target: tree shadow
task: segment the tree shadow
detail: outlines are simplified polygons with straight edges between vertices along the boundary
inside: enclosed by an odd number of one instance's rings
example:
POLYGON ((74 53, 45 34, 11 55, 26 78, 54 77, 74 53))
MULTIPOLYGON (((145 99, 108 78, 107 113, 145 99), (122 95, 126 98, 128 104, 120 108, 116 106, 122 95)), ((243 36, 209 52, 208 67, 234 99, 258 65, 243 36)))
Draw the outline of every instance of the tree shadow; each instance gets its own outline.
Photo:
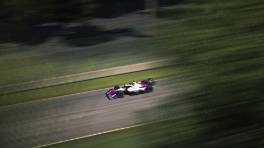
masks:
POLYGON ((145 9, 144 8, 144 1, 140 0, 99 0, 100 4, 101 4, 99 8, 98 9, 97 13, 97 17, 102 18, 113 18, 121 16, 126 14, 132 12, 145 9))
POLYGON ((141 34, 141 33, 134 30, 130 28, 121 28, 109 30, 106 30, 102 28, 95 26, 88 26, 80 25, 82 26, 71 27, 64 29, 62 34, 60 34, 61 37, 63 41, 64 42, 69 45, 72 46, 89 46, 111 41, 121 37, 152 37, 149 35, 141 34))
POLYGON ((14 42, 15 43, 30 45, 35 45, 40 44, 46 41, 51 37, 57 35, 57 32, 62 29, 62 26, 58 24, 46 25, 30 25, 22 23, 13 24, 11 23, 7 23, 5 24, 0 24, 0 33, 1 31, 0 38, 0 43, 14 42))
MULTIPOLYGON (((104 18, 113 18, 121 16, 126 14, 129 13, 146 9, 146 5, 147 1, 143 0, 100 0, 100 7, 98 8, 98 12, 97 17, 104 18)), ((187 0, 157 0, 158 2, 159 7, 175 5, 180 4, 185 2, 187 0)), ((148 12, 140 12, 140 14, 148 14, 148 12)), ((155 0, 150 0, 149 3, 151 3, 155 0)))
POLYGON ((121 28, 109 30, 106 30, 103 28, 91 25, 82 25, 71 27, 64 27, 64 25, 55 23, 50 23, 38 25, 27 25, 22 23, 20 24, 0 24, 1 31, 0 38, 0 43, 6 43, 10 42, 13 43, 17 43, 27 45, 37 45, 45 42, 49 39, 56 36, 60 38, 65 43, 71 46, 89 46, 97 44, 114 40, 120 37, 152 37, 149 35, 141 34, 140 32, 136 31, 131 28, 121 28))

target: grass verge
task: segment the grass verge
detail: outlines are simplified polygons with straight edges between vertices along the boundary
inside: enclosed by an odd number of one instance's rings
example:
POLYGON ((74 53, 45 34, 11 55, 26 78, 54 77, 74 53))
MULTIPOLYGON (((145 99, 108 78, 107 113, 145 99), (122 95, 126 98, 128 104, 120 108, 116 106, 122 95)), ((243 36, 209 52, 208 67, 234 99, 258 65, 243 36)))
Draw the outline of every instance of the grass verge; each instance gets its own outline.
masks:
POLYGON ((110 87, 114 85, 118 85, 133 81, 138 81, 150 77, 155 79, 168 77, 176 75, 179 71, 178 69, 177 71, 175 65, 170 67, 161 68, 149 70, 130 73, 119 75, 101 78, 78 82, 61 85, 31 90, 13 93, 2 95, 0 97, 0 106, 10 105, 13 104, 25 102, 42 99, 59 96, 76 93, 81 92, 98 89, 110 87))

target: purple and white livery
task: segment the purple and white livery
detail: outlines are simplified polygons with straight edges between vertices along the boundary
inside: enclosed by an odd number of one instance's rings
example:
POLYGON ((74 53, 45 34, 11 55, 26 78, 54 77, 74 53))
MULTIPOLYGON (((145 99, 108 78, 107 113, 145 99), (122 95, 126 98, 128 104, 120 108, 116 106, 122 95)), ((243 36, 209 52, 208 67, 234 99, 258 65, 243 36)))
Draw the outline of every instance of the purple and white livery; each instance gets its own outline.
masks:
POLYGON ((120 87, 121 86, 115 86, 115 87, 110 89, 105 93, 107 98, 110 100, 119 98, 123 98, 124 96, 124 94, 130 95, 134 95, 142 93, 150 92, 153 91, 153 86, 155 83, 156 82, 151 79, 146 79, 148 80, 143 80, 139 82, 135 82, 126 84, 120 87))

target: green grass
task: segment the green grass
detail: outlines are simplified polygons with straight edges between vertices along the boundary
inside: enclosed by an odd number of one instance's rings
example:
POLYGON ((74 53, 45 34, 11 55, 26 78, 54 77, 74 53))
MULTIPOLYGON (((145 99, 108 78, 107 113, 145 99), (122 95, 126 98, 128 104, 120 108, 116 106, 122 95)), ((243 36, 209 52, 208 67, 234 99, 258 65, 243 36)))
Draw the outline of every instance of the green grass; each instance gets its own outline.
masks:
POLYGON ((199 88, 189 93, 184 96, 186 101, 191 104, 198 104, 193 107, 193 113, 202 112, 197 118, 202 122, 188 127, 195 130, 185 130, 188 121, 183 119, 179 125, 177 121, 167 124, 162 124, 158 126, 146 126, 115 133, 98 136, 91 138, 70 142, 63 144, 53 146, 55 147, 71 145, 68 147, 157 147, 216 147, 220 148, 231 147, 237 147, 242 148, 251 147, 258 148, 263 147, 263 131, 264 119, 263 108, 264 56, 264 26, 264 4, 262 0, 202 0, 198 1, 194 0, 188 0, 188 3, 183 3, 170 7, 162 8, 160 15, 150 26, 146 25, 147 30, 154 33, 157 36, 136 45, 145 49, 152 49, 152 55, 177 57, 181 69, 189 68, 189 77, 199 80, 199 88), (203 132, 196 131, 200 126, 203 132), (193 136, 198 133, 198 136, 193 136))
POLYGON ((80 148, 91 148, 95 147, 102 148, 120 148, 125 146, 127 148, 138 148, 165 147, 170 145, 179 146, 185 146, 180 144, 180 141, 185 141, 186 143, 193 142, 188 145, 194 145, 196 144, 194 139, 200 131, 200 129, 193 126, 197 125, 197 122, 193 121, 189 118, 185 118, 185 120, 175 120, 165 121, 137 127, 120 131, 109 133, 88 138, 81 139, 53 145, 46 147, 55 148, 65 148, 69 147, 80 148), (161 146, 160 143, 165 143, 161 146))
POLYGON ((58 96, 70 94, 75 93, 92 90, 103 88, 111 87, 115 85, 118 85, 133 81, 137 81, 142 80, 148 78, 153 78, 155 79, 171 77, 176 75, 181 72, 183 71, 179 69, 178 68, 174 66, 172 67, 168 67, 149 70, 131 73, 113 76, 95 79, 84 81, 54 86, 50 87, 31 90, 14 93, 7 94, 3 95, 0 96, 0 106, 8 105, 13 104, 30 101, 48 98, 58 96))
MULTIPOLYGON (((202 134, 198 136, 190 136, 191 131, 173 132, 174 128, 170 127, 166 128, 166 124, 153 128, 150 126, 133 132, 125 131, 118 136, 109 135, 114 138, 108 141, 108 134, 88 139, 61 144, 66 147, 69 143, 74 147, 94 147, 117 147, 120 145, 135 147, 198 147, 238 147, 242 148, 251 147, 263 148, 263 128, 264 118, 263 113, 264 103, 263 99, 264 63, 264 26, 264 3, 260 0, 225 0, 221 1, 215 0, 200 0, 202 1, 189 0, 188 3, 179 4, 171 7, 161 8, 161 12, 153 26, 152 31, 156 33, 155 40, 150 46, 157 49, 155 53, 164 56, 173 56, 177 57, 182 69, 189 67, 190 71, 189 76, 199 81, 199 87, 185 95, 186 102, 193 104, 200 104, 194 106, 193 113, 202 112, 197 118, 202 121, 199 125, 195 125, 194 128, 202 127, 202 134), (159 134, 155 137, 157 132, 166 134, 159 134), (189 135, 193 140, 188 139, 189 135), (149 129, 149 133, 145 133, 149 129)), ((170 124, 177 129, 185 128, 185 124, 178 125, 177 122, 170 124)))

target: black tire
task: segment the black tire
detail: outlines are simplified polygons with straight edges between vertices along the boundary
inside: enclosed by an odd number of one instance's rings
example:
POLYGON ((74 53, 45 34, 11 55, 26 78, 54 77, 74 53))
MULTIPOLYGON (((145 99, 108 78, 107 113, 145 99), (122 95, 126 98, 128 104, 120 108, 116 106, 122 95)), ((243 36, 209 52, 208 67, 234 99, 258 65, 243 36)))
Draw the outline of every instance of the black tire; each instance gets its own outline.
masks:
POLYGON ((148 93, 153 91, 153 87, 147 87, 146 92, 148 93))
POLYGON ((134 95, 138 95, 142 93, 141 91, 137 91, 139 92, 134 92, 134 95))
POLYGON ((124 94, 129 95, 131 94, 126 90, 125 89, 124 94))
POLYGON ((119 98, 123 98, 124 96, 124 92, 121 92, 121 91, 117 93, 117 97, 119 98))

